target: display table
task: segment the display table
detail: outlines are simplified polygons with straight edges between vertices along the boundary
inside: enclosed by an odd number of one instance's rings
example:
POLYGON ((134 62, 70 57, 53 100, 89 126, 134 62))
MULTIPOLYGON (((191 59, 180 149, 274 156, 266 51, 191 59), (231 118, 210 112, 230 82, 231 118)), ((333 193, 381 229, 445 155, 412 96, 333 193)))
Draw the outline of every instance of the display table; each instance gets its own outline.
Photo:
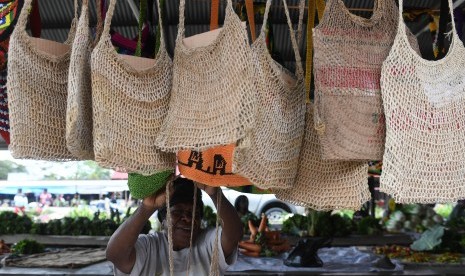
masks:
MULTIPOLYGON (((285 255, 279 257, 267 258, 253 258, 240 255, 237 262, 229 268, 226 275, 332 275, 356 275, 360 276, 367 275, 426 275, 430 276, 449 275, 465 275, 465 265, 433 265, 425 264, 405 265, 397 261, 392 261, 396 266, 392 269, 384 269, 377 266, 377 262, 380 257, 368 251, 354 247, 335 247, 319 249, 319 257, 324 261, 324 266, 320 268, 294 268, 283 265, 283 259, 285 255)), ((113 267, 110 262, 107 261, 77 269, 47 268, 30 268, 4 267, 0 268, 0 276, 22 275, 26 276, 31 275, 58 275, 89 276, 108 276, 113 275, 113 267)))

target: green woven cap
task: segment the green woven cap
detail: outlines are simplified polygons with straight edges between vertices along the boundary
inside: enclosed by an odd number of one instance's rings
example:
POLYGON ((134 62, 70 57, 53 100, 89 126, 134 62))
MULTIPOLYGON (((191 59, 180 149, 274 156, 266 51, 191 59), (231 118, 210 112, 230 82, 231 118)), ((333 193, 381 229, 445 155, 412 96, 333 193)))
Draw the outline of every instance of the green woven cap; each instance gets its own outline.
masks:
POLYGON ((142 199, 151 195, 155 193, 164 187, 168 178, 174 171, 172 170, 168 170, 149 175, 147 176, 135 173, 128 173, 128 184, 129 190, 133 198, 142 199))

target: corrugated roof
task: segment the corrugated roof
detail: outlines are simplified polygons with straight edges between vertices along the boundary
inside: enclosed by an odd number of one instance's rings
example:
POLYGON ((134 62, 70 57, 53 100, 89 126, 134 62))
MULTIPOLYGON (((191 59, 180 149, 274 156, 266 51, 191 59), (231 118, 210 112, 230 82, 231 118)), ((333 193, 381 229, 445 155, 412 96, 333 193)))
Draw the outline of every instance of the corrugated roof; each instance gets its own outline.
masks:
MULTIPOLYGON (((73 14, 73 0, 40 0, 40 9, 42 21, 42 38, 58 41, 64 41, 66 37, 73 14)), ((282 6, 281 0, 273 0, 273 6, 270 17, 273 25, 275 48, 280 54, 280 62, 292 71, 295 67, 294 56, 289 38, 289 32, 282 6)), ((210 0, 186 0, 186 36, 208 31, 210 19, 210 0)), ((135 37, 137 33, 137 21, 127 1, 135 1, 138 8, 138 0, 118 0, 112 24, 115 30, 127 37, 135 37)), ((169 51, 172 55, 177 32, 179 0, 165 0, 164 14, 167 45, 169 51)), ((432 58, 432 39, 430 33, 423 31, 428 22, 428 18, 424 17, 416 22, 407 23, 412 32, 417 35, 422 54, 427 58, 432 58)), ((438 9, 440 5, 440 0, 404 0, 405 9, 412 8, 423 9, 427 8, 438 9)), ((375 0, 342 0, 349 9, 372 9, 375 0)), ((291 9, 290 13, 295 25, 298 19, 298 12, 297 7, 300 0, 287 0, 288 5, 291 9)), ((224 12, 226 1, 222 0, 220 7, 220 22, 224 21, 224 12)), ((351 10, 355 14, 368 17, 371 12, 351 10)), ((92 8, 92 22, 95 22, 94 1, 90 1, 92 8)), ((303 44, 300 50, 303 60, 305 57, 303 44)), ((4 142, 0 137, 0 148, 6 148, 4 142)), ((464 0, 455 0, 454 3, 464 5, 464 0)), ((257 30, 260 30, 261 19, 257 19, 257 30)), ((256 3, 264 3, 266 0, 255 0, 256 3)), ((308 14, 305 13, 304 23, 308 14)), ((235 4, 239 1, 233 0, 235 4)), ((155 12, 155 17, 159 16, 155 12)))

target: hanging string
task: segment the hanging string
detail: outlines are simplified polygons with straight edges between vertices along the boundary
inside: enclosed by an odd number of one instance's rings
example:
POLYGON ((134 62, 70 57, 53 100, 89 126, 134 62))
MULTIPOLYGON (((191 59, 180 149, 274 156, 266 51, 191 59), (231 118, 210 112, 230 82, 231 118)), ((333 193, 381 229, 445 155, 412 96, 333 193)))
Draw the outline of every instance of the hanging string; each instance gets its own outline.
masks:
POLYGON ((307 41, 306 62, 306 66, 305 83, 307 94, 307 103, 309 103, 311 98, 311 83, 312 77, 313 55, 313 30, 315 22, 316 10, 318 11, 318 17, 320 21, 323 17, 325 5, 324 0, 309 0, 308 11, 307 35, 307 41))
POLYGON ((169 264, 170 276, 174 276, 174 267, 173 250, 172 229, 172 223, 170 201, 170 186, 173 180, 169 180, 166 186, 166 198, 167 212, 167 216, 166 220, 168 224, 168 241, 169 249, 168 247, 169 259, 169 264))
MULTIPOLYGON (((219 276, 221 275, 219 269, 219 226, 221 218, 220 219, 220 215, 221 197, 222 199, 221 193, 221 189, 217 194, 217 211, 216 226, 216 230, 215 245, 212 253, 212 257, 210 271, 210 276, 219 276)), ((222 188, 217 188, 220 189, 222 188)))
POLYGON ((190 266, 192 255, 193 236, 194 227, 195 223, 196 215, 197 194, 197 187, 198 186, 194 185, 194 196, 193 200, 192 217, 191 229, 190 240, 189 254, 188 255, 187 270, 186 275, 188 276, 190 271, 190 266))

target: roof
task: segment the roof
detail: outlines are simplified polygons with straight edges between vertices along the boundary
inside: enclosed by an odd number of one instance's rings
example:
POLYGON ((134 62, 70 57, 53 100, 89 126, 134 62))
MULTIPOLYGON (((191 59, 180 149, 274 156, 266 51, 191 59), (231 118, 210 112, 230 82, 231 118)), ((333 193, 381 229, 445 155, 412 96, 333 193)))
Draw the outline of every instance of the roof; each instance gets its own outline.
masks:
MULTIPOLYGON (((73 14, 73 0, 39 0, 40 11, 42 20, 42 38, 58 41, 64 41, 68 31, 73 14)), ((274 38, 276 50, 282 54, 282 64, 291 70, 295 67, 291 44, 288 38, 288 30, 281 0, 273 0, 271 20, 273 24, 274 38)), ((208 31, 210 18, 210 6, 211 0, 186 0, 186 36, 208 31)), ((128 3, 133 3, 135 7, 139 7, 138 0, 118 0, 112 23, 112 27, 126 37, 135 37, 137 33, 137 21, 128 3)), ((165 36, 169 53, 173 55, 174 44, 177 32, 179 0, 164 0, 165 4, 163 10, 164 14, 165 36)), ((430 19, 426 16, 414 22, 407 23, 413 33, 417 35, 422 55, 426 58, 432 59, 432 39, 430 33, 425 31, 430 19)), ((370 16, 370 12, 363 10, 372 8, 375 0, 343 0, 347 7, 354 13, 366 17, 370 16)), ((441 1, 435 0, 404 0, 405 9, 438 9, 441 1)), ((297 8, 299 0, 286 0, 291 10, 291 15, 293 23, 297 24, 298 14, 297 8)), ((220 7, 220 23, 224 18, 224 10, 226 1, 222 0, 220 7)), ((454 0, 454 5, 463 8, 465 0, 454 0)), ((92 17, 94 22, 95 15, 93 6, 96 1, 89 1, 91 5, 92 17)), ((4 141, 0 137, 0 148, 6 149, 4 141)), ((266 0, 255 0, 255 3, 264 3, 266 0)), ((302 57, 305 50, 303 46, 300 48, 302 57)), ((306 22, 307 13, 305 12, 304 23, 306 22)), ((257 21, 259 30, 261 22, 257 21)), ((240 0, 233 0, 234 4, 240 0)), ((158 13, 154 12, 156 18, 158 13)), ((304 35, 306 29, 304 24, 304 35)))

